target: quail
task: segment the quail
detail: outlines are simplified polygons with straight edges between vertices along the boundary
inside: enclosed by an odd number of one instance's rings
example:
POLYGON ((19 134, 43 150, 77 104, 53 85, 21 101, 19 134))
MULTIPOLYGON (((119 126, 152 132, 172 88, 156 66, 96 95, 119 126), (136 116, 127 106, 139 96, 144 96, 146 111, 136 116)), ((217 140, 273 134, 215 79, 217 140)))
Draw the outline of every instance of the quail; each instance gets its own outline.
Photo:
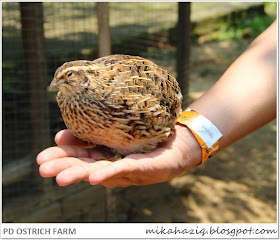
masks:
POLYGON ((108 147, 115 153, 126 155, 133 153, 139 153, 148 152, 157 147, 158 143, 165 141, 174 134, 174 130, 175 121, 181 112, 182 95, 178 83, 174 77, 151 61, 138 56, 122 55, 118 54, 104 57, 91 61, 85 60, 81 60, 66 62, 56 70, 53 80, 50 85, 50 88, 58 88, 57 100, 62 116, 67 127, 71 131, 73 135, 87 142, 108 147))

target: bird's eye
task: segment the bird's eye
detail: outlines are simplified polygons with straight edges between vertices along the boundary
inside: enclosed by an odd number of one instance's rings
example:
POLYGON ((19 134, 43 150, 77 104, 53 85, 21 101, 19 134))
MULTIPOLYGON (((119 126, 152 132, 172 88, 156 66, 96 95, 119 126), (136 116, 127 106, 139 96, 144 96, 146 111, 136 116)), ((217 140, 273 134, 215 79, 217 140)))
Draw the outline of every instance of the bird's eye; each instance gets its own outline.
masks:
POLYGON ((68 71, 70 72, 67 72, 67 76, 68 78, 72 76, 73 76, 73 72, 72 71, 68 71))

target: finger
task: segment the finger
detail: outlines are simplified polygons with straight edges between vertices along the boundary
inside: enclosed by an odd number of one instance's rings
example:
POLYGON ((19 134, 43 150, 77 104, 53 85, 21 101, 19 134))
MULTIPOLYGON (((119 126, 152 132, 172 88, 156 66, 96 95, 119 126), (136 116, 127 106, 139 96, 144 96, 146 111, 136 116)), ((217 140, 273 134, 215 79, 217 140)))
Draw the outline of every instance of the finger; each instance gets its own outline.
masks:
POLYGON ((105 181, 111 178, 114 178, 125 177, 126 174, 131 174, 139 169, 139 164, 137 164, 138 161, 133 159, 127 158, 125 158, 117 161, 98 169, 91 174, 90 173, 89 180, 90 184, 94 185, 105 181))
POLYGON ((57 183, 61 186, 65 186, 82 181, 88 181, 89 176, 90 174, 98 169, 103 167, 109 164, 111 164, 111 162, 107 161, 97 161, 93 163, 86 162, 86 160, 81 159, 82 161, 78 159, 71 158, 67 158, 69 166, 65 162, 64 166, 59 166, 59 170, 57 171, 61 171, 56 174, 57 173, 52 173, 58 176, 56 178, 57 183))
POLYGON ((56 181, 59 186, 66 186, 82 181, 87 181, 89 176, 89 172, 82 166, 74 166, 72 167, 67 169, 59 173, 56 178, 56 181))
POLYGON ((37 163, 40 165, 48 161, 55 159, 68 157, 83 158, 90 158, 99 157, 100 155, 103 156, 103 154, 99 154, 95 151, 93 151, 89 149, 85 149, 74 146, 60 146, 56 147, 51 147, 46 149, 38 154, 37 159, 37 163))
POLYGON ((39 167, 39 172, 42 177, 52 177, 57 176, 59 185, 65 186, 76 182, 84 180, 88 180, 90 174, 103 167, 112 163, 108 161, 97 161, 93 159, 87 158, 80 158, 68 157, 66 158, 55 159, 44 163, 39 167))
POLYGON ((96 145, 91 144, 80 139, 73 135, 70 130, 66 129, 58 132, 55 137, 55 141, 57 145, 71 145, 83 147, 93 147, 96 145))
POLYGON ((72 158, 63 158, 59 159, 56 159, 46 162, 40 166, 39 171, 40 175, 43 177, 53 177, 57 175, 61 172, 68 168, 70 168, 73 166, 81 165, 84 164, 88 164, 85 162, 83 162, 78 159, 72 158))

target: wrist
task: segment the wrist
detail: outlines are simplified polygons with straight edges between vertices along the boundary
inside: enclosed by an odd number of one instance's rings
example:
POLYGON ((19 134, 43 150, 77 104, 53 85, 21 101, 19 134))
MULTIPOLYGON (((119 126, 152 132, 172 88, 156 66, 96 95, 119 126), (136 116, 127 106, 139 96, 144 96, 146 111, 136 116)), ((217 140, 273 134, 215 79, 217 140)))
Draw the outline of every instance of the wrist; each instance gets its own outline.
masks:
POLYGON ((183 169, 186 170, 197 165, 202 162, 201 161, 202 155, 201 148, 197 140, 191 131, 186 126, 182 125, 178 122, 175 127, 176 131, 176 138, 178 142, 178 147, 180 151, 182 154, 182 162, 181 164, 183 169))

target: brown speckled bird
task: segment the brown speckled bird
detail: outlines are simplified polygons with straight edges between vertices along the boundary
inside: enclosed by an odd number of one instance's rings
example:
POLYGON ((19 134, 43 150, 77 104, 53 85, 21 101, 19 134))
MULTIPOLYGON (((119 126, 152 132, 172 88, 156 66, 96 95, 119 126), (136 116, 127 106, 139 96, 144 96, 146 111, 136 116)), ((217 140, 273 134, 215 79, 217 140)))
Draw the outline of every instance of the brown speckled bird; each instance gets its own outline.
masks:
POLYGON ((148 152, 155 148, 159 142, 164 141, 174 133, 174 128, 175 120, 181 112, 181 107, 182 95, 176 79, 167 72, 149 60, 140 57, 125 55, 112 55, 97 59, 93 61, 79 60, 65 63, 55 71, 54 78, 50 85, 50 88, 58 88, 57 100, 65 123, 67 127, 74 135, 83 140, 94 144, 107 146, 115 152, 125 155, 132 153, 148 152))

